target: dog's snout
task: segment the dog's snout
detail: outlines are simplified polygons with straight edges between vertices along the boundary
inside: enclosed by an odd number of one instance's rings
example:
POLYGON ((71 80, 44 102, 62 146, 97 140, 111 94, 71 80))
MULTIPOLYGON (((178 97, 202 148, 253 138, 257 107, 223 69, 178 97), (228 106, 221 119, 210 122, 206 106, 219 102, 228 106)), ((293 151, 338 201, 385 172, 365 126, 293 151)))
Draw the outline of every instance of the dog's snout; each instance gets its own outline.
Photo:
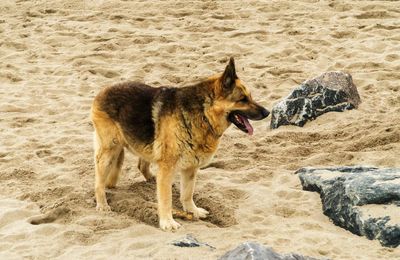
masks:
POLYGON ((270 113, 267 109, 263 108, 261 110, 262 118, 264 118, 268 117, 268 116, 270 113))

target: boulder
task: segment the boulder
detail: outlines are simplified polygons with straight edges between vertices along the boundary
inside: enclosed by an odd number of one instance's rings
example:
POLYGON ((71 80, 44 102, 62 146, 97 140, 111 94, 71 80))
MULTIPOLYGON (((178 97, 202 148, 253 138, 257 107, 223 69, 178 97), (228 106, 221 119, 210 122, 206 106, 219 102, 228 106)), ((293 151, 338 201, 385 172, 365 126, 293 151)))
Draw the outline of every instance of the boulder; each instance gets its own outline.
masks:
POLYGON ((319 76, 304 82, 293 90, 291 94, 273 106, 271 114, 271 128, 274 129, 282 125, 292 125, 303 126, 308 120, 312 120, 325 113, 333 111, 340 112, 358 107, 361 102, 357 89, 353 82, 351 75, 343 72, 327 72, 319 76))
POLYGON ((348 230, 357 235, 365 236, 369 239, 376 239, 380 241, 381 245, 388 247, 397 247, 400 243, 400 169, 393 168, 381 169, 373 167, 353 166, 351 167, 313 168, 302 168, 296 172, 299 176, 304 190, 315 191, 320 193, 324 214, 328 216, 335 224, 348 230))
POLYGON ((241 244, 233 250, 229 251, 219 258, 219 260, 317 260, 317 259, 309 257, 302 256, 297 254, 293 254, 281 255, 275 252, 271 249, 257 243, 251 242, 246 242, 241 244))

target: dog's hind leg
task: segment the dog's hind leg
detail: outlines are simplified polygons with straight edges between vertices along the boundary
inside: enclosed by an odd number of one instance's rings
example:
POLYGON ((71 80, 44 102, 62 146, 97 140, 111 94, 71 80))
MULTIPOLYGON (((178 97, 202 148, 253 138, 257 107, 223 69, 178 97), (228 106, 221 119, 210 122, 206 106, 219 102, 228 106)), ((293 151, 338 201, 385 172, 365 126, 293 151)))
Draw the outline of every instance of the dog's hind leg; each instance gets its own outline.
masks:
POLYGON ((106 183, 105 183, 107 188, 115 188, 119 178, 119 176, 121 173, 123 163, 124 159, 124 149, 122 148, 115 163, 113 162, 111 166, 110 165, 111 168, 107 178, 106 183))
POLYGON ((197 207, 194 202, 193 199, 194 188, 195 184, 195 180, 197 169, 195 168, 192 168, 184 170, 181 173, 181 182, 180 199, 183 207, 185 211, 193 213, 195 219, 204 218, 206 218, 209 212, 206 210, 202 208, 197 207))
POLYGON ((108 115, 98 109, 96 105, 94 105, 92 111, 92 119, 95 130, 94 134, 95 162, 95 195, 97 204, 96 209, 100 211, 111 211, 106 199, 105 188, 115 186, 122 164, 123 158, 123 147, 124 145, 121 140, 118 127, 115 124, 108 116, 108 115))
POLYGON ((150 163, 142 158, 139 158, 138 164, 138 168, 143 175, 145 177, 146 181, 150 181, 155 179, 151 172, 150 171, 150 163))
POLYGON ((104 135, 102 139, 95 131, 96 138, 95 153, 95 195, 97 203, 96 209, 99 211, 111 211, 106 199, 105 189, 106 185, 110 186, 109 178, 111 173, 111 179, 116 181, 117 175, 116 170, 118 166, 119 160, 123 158, 121 158, 121 154, 123 150, 123 146, 112 144, 110 145, 104 137, 104 135))

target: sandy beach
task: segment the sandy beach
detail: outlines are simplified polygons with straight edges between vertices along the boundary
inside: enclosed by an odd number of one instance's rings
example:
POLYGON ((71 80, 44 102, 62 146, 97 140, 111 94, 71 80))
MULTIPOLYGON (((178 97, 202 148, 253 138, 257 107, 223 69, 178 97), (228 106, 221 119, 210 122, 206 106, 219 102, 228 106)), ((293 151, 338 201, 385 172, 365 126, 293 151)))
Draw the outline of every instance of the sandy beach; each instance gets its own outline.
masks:
MULTIPOLYGON (((400 167, 400 4, 395 1, 172 1, 77 1, 18 1, 4 0, 0 5, 0 259, 215 259, 244 241, 256 241, 281 253, 296 253, 317 258, 341 259, 400 259, 400 248, 384 248, 377 242, 360 237, 334 225, 322 212, 322 205, 318 193, 303 191, 296 170, 308 166, 367 165, 381 167, 400 167), (339 113, 327 113, 302 127, 286 126, 270 130, 270 119, 254 122, 254 135, 250 137, 231 125, 223 137, 218 152, 210 165, 199 172, 194 201, 210 210, 210 217, 203 221, 194 222, 178 220, 184 226, 175 233, 162 232, 157 226, 155 186, 145 182, 137 167, 137 158, 129 153, 126 157, 121 178, 116 189, 106 191, 113 213, 96 212, 94 195, 93 129, 90 119, 90 109, 93 98, 103 87, 122 81, 141 81, 154 86, 164 85, 181 87, 223 71, 230 56, 235 57, 237 73, 257 101, 269 109, 303 81, 333 70, 344 71, 351 74, 362 100, 358 109, 339 113), (173 241, 183 238, 190 233, 200 241, 216 247, 180 248, 172 245, 173 241)), ((179 176, 175 176, 174 205, 179 201, 179 176)))

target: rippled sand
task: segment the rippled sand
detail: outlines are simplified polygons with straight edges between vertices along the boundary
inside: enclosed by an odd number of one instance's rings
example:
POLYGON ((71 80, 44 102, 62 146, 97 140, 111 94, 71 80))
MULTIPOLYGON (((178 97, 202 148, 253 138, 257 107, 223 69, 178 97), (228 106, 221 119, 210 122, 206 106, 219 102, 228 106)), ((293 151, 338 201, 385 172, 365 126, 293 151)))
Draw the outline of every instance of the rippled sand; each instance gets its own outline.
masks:
POLYGON ((369 165, 400 168, 400 5, 395 1, 115 1, 6 1, 0 3, 0 253, 2 259, 23 258, 106 259, 113 258, 202 259, 215 258, 245 241, 256 241, 272 247, 280 253, 294 252, 319 258, 344 259, 394 259, 400 256, 399 249, 382 248, 378 242, 359 237, 334 225, 323 214, 318 193, 304 192, 294 171, 303 166, 369 165), (154 226, 157 220, 155 206, 154 185, 146 184, 136 168, 137 159, 130 154, 126 159, 122 178, 117 189, 107 192, 114 213, 107 215, 95 212, 92 130, 89 114, 92 99, 103 86, 126 80, 140 80, 149 84, 181 86, 222 71, 230 55, 235 57, 239 77, 252 91, 255 98, 269 109, 301 82, 329 70, 342 70, 352 74, 363 102, 358 110, 326 114, 302 128, 291 126, 269 130, 269 120, 254 123, 255 133, 251 138, 232 126, 226 133, 213 163, 199 174, 195 201, 210 209, 211 216, 207 221, 194 222, 180 221, 184 227, 175 233, 165 233, 154 226), (171 243, 189 233, 216 248, 175 248, 171 243))

